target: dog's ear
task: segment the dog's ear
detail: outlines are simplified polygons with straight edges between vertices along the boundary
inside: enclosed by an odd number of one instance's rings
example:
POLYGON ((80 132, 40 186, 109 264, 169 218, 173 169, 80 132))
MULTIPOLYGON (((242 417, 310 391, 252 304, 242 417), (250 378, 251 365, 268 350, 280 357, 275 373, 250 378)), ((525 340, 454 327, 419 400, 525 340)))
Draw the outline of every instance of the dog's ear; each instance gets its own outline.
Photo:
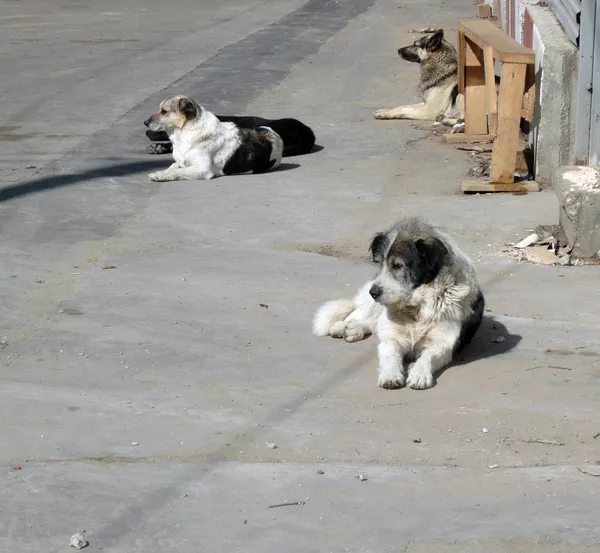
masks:
POLYGON ((441 45, 444 37, 444 33, 443 29, 439 29, 433 34, 429 38, 427 42, 426 49, 429 51, 434 51, 438 49, 441 45))
POLYGON ((188 98, 181 98, 178 103, 178 108, 179 112, 183 114, 188 121, 196 118, 199 114, 199 107, 196 102, 188 98))
POLYGON ((447 248, 442 241, 434 237, 428 237, 428 238, 416 240, 415 245, 420 257, 424 274, 425 282, 429 282, 436 278, 444 263, 445 258, 449 253, 447 248))
POLYGON ((381 264, 385 257, 388 244, 388 235, 384 232, 380 232, 375 235, 372 240, 369 249, 374 263, 381 264))

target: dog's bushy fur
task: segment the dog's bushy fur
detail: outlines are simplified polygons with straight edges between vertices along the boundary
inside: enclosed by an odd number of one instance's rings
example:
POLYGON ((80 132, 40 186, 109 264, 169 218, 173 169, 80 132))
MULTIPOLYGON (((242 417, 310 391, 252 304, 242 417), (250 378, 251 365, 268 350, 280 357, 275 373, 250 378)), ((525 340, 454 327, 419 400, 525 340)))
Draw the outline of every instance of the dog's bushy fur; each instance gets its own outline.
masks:
POLYGON ((470 341, 481 324, 484 308, 484 299, 473 263, 465 256, 448 236, 422 218, 410 217, 399 221, 387 230, 374 236, 370 248, 373 259, 380 267, 377 277, 363 286, 353 300, 338 300, 326 303, 318 310, 313 323, 314 335, 342 338, 349 342, 359 341, 374 333, 378 336, 379 386, 390 389, 407 385, 416 389, 425 389, 434 385, 435 375, 451 362, 453 355, 470 341))
POLYGON ((438 121, 451 126, 461 123, 464 118, 464 98, 458 93, 458 63, 456 49, 444 39, 444 30, 440 29, 434 33, 420 38, 411 45, 399 49, 398 53, 403 59, 420 64, 420 80, 419 89, 423 102, 417 104, 400 106, 392 109, 382 109, 373 113, 376 119, 407 119, 429 121, 438 121))
MULTIPOLYGON (((259 127, 269 127, 280 136, 283 141, 283 157, 303 155, 312 152, 316 140, 313 130, 302 122, 293 118, 269 119, 253 116, 237 116, 215 115, 222 122, 230 122, 242 129, 255 129, 259 127)), ((157 144, 149 145, 147 152, 153 154, 171 153, 172 146, 166 133, 147 130, 146 134, 149 139, 157 144)))
POLYGON ((210 179, 218 176, 245 173, 261 173, 277 167, 281 162, 283 146, 282 138, 269 127, 258 127, 254 129, 241 128, 231 122, 222 122, 213 114, 189 98, 179 95, 168 99, 162 102, 158 113, 151 116, 145 123, 149 130, 155 132, 166 132, 173 147, 174 162, 168 169, 149 174, 150 181, 161 181, 210 179))

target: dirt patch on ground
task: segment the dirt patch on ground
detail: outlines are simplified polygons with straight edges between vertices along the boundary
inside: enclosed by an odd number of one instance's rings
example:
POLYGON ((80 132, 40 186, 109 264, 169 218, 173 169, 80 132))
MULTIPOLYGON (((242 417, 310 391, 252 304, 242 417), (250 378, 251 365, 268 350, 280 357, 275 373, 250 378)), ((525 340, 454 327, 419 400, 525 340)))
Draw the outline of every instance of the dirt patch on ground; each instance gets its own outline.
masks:
POLYGON ((279 244, 276 248, 281 249, 299 251, 309 253, 313 253, 324 256, 342 259, 346 259, 357 262, 372 264, 372 259, 365 251, 357 246, 338 245, 328 244, 312 244, 291 243, 287 244, 279 244))

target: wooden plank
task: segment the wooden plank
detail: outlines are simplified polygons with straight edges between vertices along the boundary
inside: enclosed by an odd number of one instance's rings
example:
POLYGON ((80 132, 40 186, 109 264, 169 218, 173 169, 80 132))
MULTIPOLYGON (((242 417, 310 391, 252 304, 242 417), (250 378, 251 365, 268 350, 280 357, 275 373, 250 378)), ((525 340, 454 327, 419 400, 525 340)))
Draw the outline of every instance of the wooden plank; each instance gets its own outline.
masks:
POLYGON ((485 143, 489 143, 494 140, 494 136, 490 134, 474 135, 469 135, 462 133, 458 133, 452 134, 448 133, 443 135, 444 141, 449 144, 462 144, 485 143))
POLYGON ((486 99, 487 113, 489 133, 495 135, 496 133, 498 113, 497 112, 497 100, 493 51, 490 46, 484 48, 484 63, 486 86, 486 99))
POLYGON ((470 135, 479 135, 488 134, 487 116, 486 107, 486 94, 485 73, 483 55, 483 50, 465 37, 465 121, 465 134, 470 135))
POLYGON ((515 171, 533 173, 533 152, 528 144, 522 144, 518 147, 515 166, 515 171))
POLYGON ((487 4, 479 4, 477 7, 477 14, 478 18, 484 19, 493 17, 492 16, 492 9, 491 5, 487 4))
POLYGON ((476 19, 469 19, 459 21, 464 30, 465 36, 476 44, 481 48, 488 46, 492 48, 494 58, 502 62, 517 63, 524 63, 526 64, 535 62, 535 55, 534 51, 521 45, 488 20, 476 19))
POLYGON ((530 123, 533 123, 534 113, 535 109, 536 93, 535 68, 533 64, 529 64, 526 69, 525 88, 525 92, 523 96, 523 103, 521 117, 530 123))
POLYGON ((514 175, 520 131, 520 119, 525 79, 526 65, 522 64, 504 63, 502 67, 499 97, 497 133, 494 142, 490 178, 490 183, 514 183, 514 175))
POLYGON ((499 193, 503 192, 514 193, 521 193, 536 192, 540 191, 540 186, 534 181, 524 181, 521 183, 497 184, 490 183, 486 181, 476 180, 464 180, 461 185, 461 191, 464 193, 499 193))

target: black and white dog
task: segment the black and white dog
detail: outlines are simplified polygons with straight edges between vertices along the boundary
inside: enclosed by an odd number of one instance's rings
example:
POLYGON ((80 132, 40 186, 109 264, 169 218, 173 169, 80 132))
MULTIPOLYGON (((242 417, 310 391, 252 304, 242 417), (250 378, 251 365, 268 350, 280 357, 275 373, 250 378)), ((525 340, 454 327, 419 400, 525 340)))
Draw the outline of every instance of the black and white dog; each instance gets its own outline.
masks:
POLYGON ((484 299, 473 263, 463 254, 450 237, 421 218, 413 217, 398 221, 395 225, 374 237, 370 249, 374 260, 380 267, 377 277, 363 286, 353 300, 337 300, 326 303, 317 311, 312 329, 315 335, 343 338, 348 342, 359 341, 376 332, 378 339, 379 372, 378 385, 386 389, 398 388, 406 385, 416 389, 426 389, 434 385, 435 375, 452 361, 453 355, 471 340, 481 323, 484 310, 484 299))
POLYGON ((241 128, 232 122, 222 122, 213 114, 188 97, 180 95, 168 99, 162 102, 158 112, 145 121, 145 125, 153 132, 165 132, 173 146, 173 157, 175 162, 165 170, 152 173, 148 177, 153 181, 164 181, 210 179, 218 176, 245 173, 261 173, 277 167, 281 161, 283 149, 283 142, 280 136, 269 127, 258 127, 254 129, 241 128))
MULTIPOLYGON (((315 136, 313 130, 302 122, 293 118, 269 119, 255 116, 221 115, 215 115, 222 122, 231 122, 243 129, 256 129, 260 127, 269 127, 283 139, 283 157, 296 156, 311 153, 315 144, 315 136)), ((166 132, 147 130, 146 135, 153 143, 145 150, 151 154, 163 154, 172 152, 173 147, 166 132)))

